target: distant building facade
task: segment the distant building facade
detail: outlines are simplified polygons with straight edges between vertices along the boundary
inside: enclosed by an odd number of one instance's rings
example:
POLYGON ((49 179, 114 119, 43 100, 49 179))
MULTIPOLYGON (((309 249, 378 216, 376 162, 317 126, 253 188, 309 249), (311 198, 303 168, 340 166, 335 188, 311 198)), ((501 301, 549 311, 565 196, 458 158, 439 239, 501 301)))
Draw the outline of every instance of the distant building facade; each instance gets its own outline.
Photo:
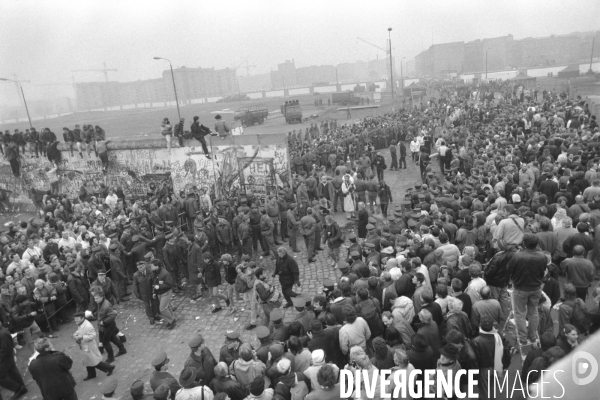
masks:
POLYGON ((446 75, 452 72, 460 73, 477 72, 559 65, 564 65, 582 62, 590 59, 592 41, 595 36, 594 53, 596 57, 600 51, 600 31, 595 32, 575 33, 536 38, 527 38, 516 40, 510 35, 493 38, 480 39, 469 42, 459 42, 435 44, 415 57, 415 76, 420 77, 438 77, 446 75))
MULTIPOLYGON (((84 82, 75 84, 75 88, 78 110, 84 110, 98 109, 128 105, 141 105, 175 101, 171 70, 164 70, 162 78, 124 82, 84 82)), ((173 75, 177 89, 178 100, 183 103, 189 103, 194 99, 203 99, 228 95, 239 91, 236 75, 234 69, 194 68, 181 67, 173 70, 173 75)))

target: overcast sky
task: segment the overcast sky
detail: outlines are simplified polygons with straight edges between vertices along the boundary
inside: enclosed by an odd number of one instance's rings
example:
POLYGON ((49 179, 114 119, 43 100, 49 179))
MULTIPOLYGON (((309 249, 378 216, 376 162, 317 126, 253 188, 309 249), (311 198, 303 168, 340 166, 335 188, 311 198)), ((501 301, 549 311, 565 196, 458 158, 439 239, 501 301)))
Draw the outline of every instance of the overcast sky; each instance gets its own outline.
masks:
MULTIPOLYGON (((23 87, 34 97, 69 91, 69 86, 31 86, 35 84, 70 83, 73 76, 78 81, 101 81, 105 77, 99 72, 71 72, 71 70, 101 68, 103 62, 119 71, 108 73, 111 80, 127 81, 160 77, 168 62, 152 60, 153 55, 171 59, 174 66, 223 68, 244 63, 248 56, 252 74, 268 72, 287 59, 295 59, 297 67, 366 60, 384 56, 384 52, 356 39, 364 38, 382 47, 386 46, 387 28, 392 27, 393 56, 411 58, 434 43, 465 41, 511 34, 517 39, 600 29, 600 0, 581 0, 567 3, 561 0, 485 0, 419 1, 337 0, 272 1, 268 0, 213 1, 145 0, 0 0, 0 76, 31 80, 23 87)), ((0 82, 0 105, 12 103, 16 100, 15 86, 0 82)), ((241 68, 237 73, 246 75, 246 68, 241 68)))

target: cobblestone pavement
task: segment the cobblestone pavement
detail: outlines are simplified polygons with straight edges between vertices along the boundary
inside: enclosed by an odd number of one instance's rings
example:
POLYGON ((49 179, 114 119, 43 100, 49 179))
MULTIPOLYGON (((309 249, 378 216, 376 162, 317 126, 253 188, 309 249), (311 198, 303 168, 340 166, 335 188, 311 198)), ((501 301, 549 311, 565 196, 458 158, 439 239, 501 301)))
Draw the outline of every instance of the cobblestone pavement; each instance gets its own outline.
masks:
MULTIPOLYGON (((159 351, 166 351, 170 360, 170 372, 177 378, 189 353, 188 341, 198 333, 202 334, 214 356, 218 361, 220 349, 224 342, 224 333, 228 330, 240 331, 243 342, 257 342, 254 332, 243 329, 250 321, 249 311, 242 311, 243 302, 237 302, 238 313, 228 314, 226 309, 216 314, 210 313, 210 303, 205 299, 194 302, 186 295, 173 295, 172 303, 177 307, 175 314, 178 321, 175 330, 169 330, 159 325, 149 326, 141 301, 135 299, 117 306, 118 314, 117 325, 127 337, 126 348, 129 353, 116 359, 114 376, 118 379, 118 388, 115 397, 120 397, 129 390, 130 384, 137 379, 148 382, 151 372, 150 362, 159 351)), ((98 387, 106 378, 104 373, 98 371, 98 378, 83 383, 86 372, 81 363, 82 358, 71 336, 76 330, 75 323, 61 326, 53 342, 57 350, 65 352, 75 360, 72 372, 77 384, 76 389, 80 399, 102 398, 98 387)), ((302 285, 301 292, 313 296, 321 292, 323 280, 327 278, 335 279, 340 275, 339 270, 330 267, 326 251, 318 252, 315 263, 308 263, 303 241, 298 239, 300 253, 293 253, 299 266, 302 285)), ((391 188, 394 202, 390 206, 390 210, 404 198, 405 189, 420 181, 418 167, 408 159, 408 169, 399 171, 385 171, 385 180, 391 188)), ((23 399, 41 399, 39 389, 26 370, 26 363, 31 352, 24 348, 18 351, 19 368, 24 374, 30 392, 23 399)), ((286 308, 283 312, 286 323, 292 321, 297 311, 286 308)), ((338 212, 334 217, 342 227, 347 223, 344 213, 338 212)), ((267 258, 262 261, 269 270, 274 270, 274 262, 267 258)), ((391 163, 389 153, 385 151, 388 167, 391 163)), ((7 398, 11 395, 5 390, 1 393, 7 398)), ((347 255, 345 245, 341 256, 347 255)), ((380 225, 383 220, 379 214, 378 218, 380 225)))

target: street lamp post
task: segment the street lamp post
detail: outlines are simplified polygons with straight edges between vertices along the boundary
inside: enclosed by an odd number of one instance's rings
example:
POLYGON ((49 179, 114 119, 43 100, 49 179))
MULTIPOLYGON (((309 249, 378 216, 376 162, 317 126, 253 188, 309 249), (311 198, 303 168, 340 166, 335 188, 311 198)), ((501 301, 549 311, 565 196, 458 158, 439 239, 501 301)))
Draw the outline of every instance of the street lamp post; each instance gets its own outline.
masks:
POLYGON ((19 81, 6 78, 0 78, 0 81, 8 81, 16 83, 19 85, 24 104, 26 111, 30 127, 30 129, 33 129, 32 123, 27 104, 22 85, 19 81))
POLYGON ((392 100, 394 97, 394 88, 393 71, 392 52, 391 33, 392 29, 391 26, 388 30, 389 47, 390 67, 391 90, 391 94, 392 100))
MULTIPOLYGON (((406 57, 402 57, 401 60, 401 90, 405 89, 404 88, 403 70, 403 61, 405 58, 406 57)), ((404 95, 402 92, 402 96, 404 95)))
POLYGON ((181 117, 179 105, 174 76, 172 65, 171 61, 168 59, 160 57, 154 57, 155 60, 165 60, 169 62, 172 79, 177 108, 179 119, 180 122, 181 118, 181 117))

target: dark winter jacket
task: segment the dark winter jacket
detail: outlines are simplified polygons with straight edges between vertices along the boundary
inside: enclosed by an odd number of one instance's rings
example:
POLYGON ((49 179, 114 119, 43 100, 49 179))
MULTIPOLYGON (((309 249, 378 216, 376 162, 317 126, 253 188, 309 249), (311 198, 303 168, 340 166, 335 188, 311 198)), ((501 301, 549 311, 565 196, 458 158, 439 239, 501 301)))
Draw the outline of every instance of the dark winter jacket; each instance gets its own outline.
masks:
POLYGON ((32 377, 40 388, 43 400, 61 400, 65 398, 70 398, 74 393, 75 381, 70 371, 74 361, 68 356, 61 352, 53 351, 41 353, 28 367, 32 377))

